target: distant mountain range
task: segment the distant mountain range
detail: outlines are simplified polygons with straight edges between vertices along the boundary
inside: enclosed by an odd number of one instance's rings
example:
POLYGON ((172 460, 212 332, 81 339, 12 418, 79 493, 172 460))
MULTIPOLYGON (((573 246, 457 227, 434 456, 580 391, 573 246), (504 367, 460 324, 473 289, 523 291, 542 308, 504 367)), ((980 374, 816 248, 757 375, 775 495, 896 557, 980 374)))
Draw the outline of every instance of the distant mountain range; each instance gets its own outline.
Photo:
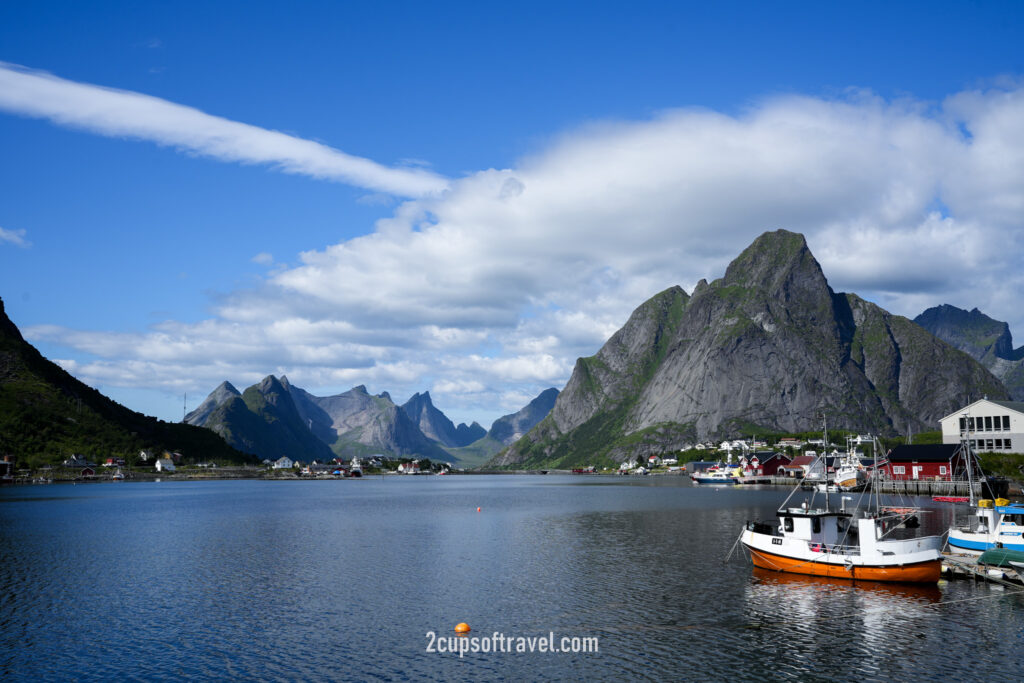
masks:
POLYGON ((721 280, 699 282, 691 296, 678 286, 667 289, 641 305, 595 356, 578 360, 571 378, 545 419, 491 462, 498 467, 565 467, 592 462, 618 461, 675 449, 709 438, 820 429, 823 415, 831 426, 886 435, 937 429, 938 419, 961 407, 969 397, 1009 398, 1005 387, 985 367, 907 319, 892 314, 854 294, 834 293, 801 235, 781 230, 763 234, 732 262, 721 280))
POLYGON ((980 362, 1001 380, 1014 401, 1024 401, 1024 346, 1014 349, 1008 324, 991 318, 975 308, 968 311, 949 305, 942 305, 928 309, 914 319, 917 324, 952 346, 968 354, 980 362))
POLYGON ((237 463, 255 462, 253 456, 230 447, 213 433, 188 425, 169 423, 135 412, 115 402, 78 380, 54 363, 45 358, 23 338, 18 329, 8 317, 0 299, 0 455, 15 455, 19 466, 53 465, 76 453, 98 462, 104 458, 117 456, 131 459, 143 450, 180 452, 188 461, 216 460, 237 463))
POLYGON ((559 391, 550 388, 519 412, 498 419, 491 434, 477 423, 456 425, 433 405, 429 392, 415 394, 403 406, 396 405, 387 392, 372 396, 362 384, 337 396, 319 397, 291 384, 286 377, 269 376, 241 393, 228 382, 223 382, 194 410, 185 417, 185 423, 211 429, 234 447, 263 459, 276 459, 285 454, 295 460, 324 459, 381 454, 394 457, 420 457, 472 466, 480 464, 534 426, 548 411, 559 391))

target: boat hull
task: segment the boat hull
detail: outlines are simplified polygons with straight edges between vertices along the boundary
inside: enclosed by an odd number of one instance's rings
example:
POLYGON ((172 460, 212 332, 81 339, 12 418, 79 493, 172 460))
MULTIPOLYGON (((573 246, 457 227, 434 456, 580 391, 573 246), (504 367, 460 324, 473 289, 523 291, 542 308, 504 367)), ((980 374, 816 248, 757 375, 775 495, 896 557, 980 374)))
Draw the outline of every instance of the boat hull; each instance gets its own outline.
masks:
POLYGON ((1024 551, 1024 542, 1019 535, 1013 536, 988 533, 981 533, 969 532, 954 528, 949 530, 948 541, 950 546, 957 549, 978 553, 991 549, 1001 547, 1012 550, 1024 551))
POLYGON ((809 560, 801 558, 793 558, 773 553, 744 544, 750 553, 754 566, 769 570, 841 579, 893 582, 924 583, 936 583, 941 575, 942 559, 936 559, 904 565, 876 565, 835 563, 820 559, 809 560))

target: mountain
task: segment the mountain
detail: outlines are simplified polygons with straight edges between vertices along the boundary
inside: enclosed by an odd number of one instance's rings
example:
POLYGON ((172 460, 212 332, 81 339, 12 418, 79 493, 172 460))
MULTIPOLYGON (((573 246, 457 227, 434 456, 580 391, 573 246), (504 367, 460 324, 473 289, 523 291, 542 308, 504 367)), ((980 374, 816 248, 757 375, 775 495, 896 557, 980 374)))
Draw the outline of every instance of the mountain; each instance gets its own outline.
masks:
POLYGON ((203 402, 217 405, 202 421, 199 407, 194 413, 198 424, 214 430, 239 449, 273 459, 286 455, 296 460, 329 459, 336 455, 348 457, 381 453, 393 456, 416 456, 448 461, 454 459, 441 446, 427 438, 403 410, 393 403, 388 393, 372 396, 363 385, 334 396, 319 397, 291 384, 285 376, 279 380, 268 375, 262 382, 247 389, 241 397, 231 395, 229 383, 223 383, 203 402))
POLYGON ((945 304, 926 310, 913 321, 952 346, 968 354, 980 362, 1002 381, 1015 401, 1024 401, 1024 346, 1014 349, 1008 324, 991 318, 975 308, 969 311, 945 304))
POLYGON ((250 462, 254 459, 231 447, 213 433, 190 425, 168 423, 135 412, 115 402, 73 377, 59 366, 45 358, 23 338, 16 326, 8 317, 0 299, 0 454, 14 455, 22 466, 56 464, 73 453, 81 453, 93 460, 114 456, 132 458, 142 450, 181 452, 190 461, 215 460, 238 463, 250 462))
POLYGON ((700 281, 691 296, 679 287, 669 288, 642 304, 594 356, 578 360, 571 377, 546 419, 492 461, 495 466, 560 467, 599 461, 622 461, 631 457, 681 448, 697 440, 741 434, 806 431, 820 428, 823 414, 831 427, 888 434, 935 429, 939 419, 963 405, 969 395, 1007 398, 1006 391, 994 376, 969 356, 948 346, 918 326, 854 295, 833 292, 801 235, 782 230, 763 234, 729 265, 723 278, 710 283, 700 281))
POLYGON ((559 394, 558 389, 550 388, 544 391, 518 412, 498 418, 493 424, 488 436, 506 446, 510 445, 519 439, 550 413, 559 394))
POLYGON ((318 419, 327 421, 325 425, 328 432, 327 441, 336 453, 347 456, 381 453, 396 456, 418 456, 438 460, 452 461, 452 457, 436 443, 427 438, 405 411, 395 404, 386 392, 376 396, 369 394, 365 386, 360 385, 344 393, 329 397, 316 397, 302 390, 304 408, 312 415, 314 410, 318 411, 313 423, 319 437, 324 438, 318 428, 318 419))
POLYGON ((241 393, 232 385, 226 381, 221 383, 197 408, 187 414, 184 419, 185 423, 197 426, 203 426, 208 419, 210 414, 218 407, 234 397, 240 397, 241 393))
MULTIPOLYGON (((276 377, 268 376, 259 383, 248 388, 240 395, 231 395, 229 391, 220 393, 228 398, 211 410, 202 425, 214 431, 230 444, 241 451, 254 454, 261 459, 275 460, 283 456, 299 461, 312 459, 329 460, 335 456, 327 444, 315 437, 300 414, 288 389, 276 377)), ((216 400, 213 394, 206 401, 216 400)))
POLYGON ((485 436, 487 432, 480 425, 475 422, 469 427, 463 423, 456 427, 452 421, 433 405, 429 392, 414 394, 401 408, 426 437, 449 447, 460 447, 468 445, 485 436))
POLYGON ((474 468, 484 465, 497 453, 520 438, 544 418, 550 411, 559 393, 557 389, 551 388, 543 392, 526 406, 515 413, 498 418, 486 435, 467 445, 462 447, 448 449, 451 454, 456 457, 461 467, 474 468))

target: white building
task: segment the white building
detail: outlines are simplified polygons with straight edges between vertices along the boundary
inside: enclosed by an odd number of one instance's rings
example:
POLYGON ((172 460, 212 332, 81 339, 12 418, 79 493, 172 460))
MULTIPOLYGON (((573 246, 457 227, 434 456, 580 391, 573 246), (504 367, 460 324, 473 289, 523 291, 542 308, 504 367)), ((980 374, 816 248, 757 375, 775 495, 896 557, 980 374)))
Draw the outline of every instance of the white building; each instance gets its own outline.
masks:
POLYGON ((163 458, 156 461, 155 467, 158 472, 174 472, 176 469, 171 459, 163 458))
POLYGON ((295 465, 294 461, 286 456, 283 456, 277 460, 273 464, 273 469, 290 469, 295 465))
POLYGON ((982 399, 950 414, 940 420, 943 444, 959 444, 965 430, 974 450, 981 452, 996 451, 1024 453, 1024 402, 1019 402, 982 399))

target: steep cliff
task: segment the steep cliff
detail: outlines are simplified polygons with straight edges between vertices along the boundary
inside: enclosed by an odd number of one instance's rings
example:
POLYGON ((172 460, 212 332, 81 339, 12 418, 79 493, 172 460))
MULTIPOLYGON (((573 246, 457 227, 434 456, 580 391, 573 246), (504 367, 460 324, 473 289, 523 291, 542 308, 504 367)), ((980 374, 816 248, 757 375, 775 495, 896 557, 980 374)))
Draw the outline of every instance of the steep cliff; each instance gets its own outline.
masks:
POLYGON ((691 296, 676 286, 662 292, 640 306, 594 357, 580 359, 547 419, 492 461, 501 466, 563 466, 603 459, 621 461, 630 457, 680 448, 701 439, 769 431, 797 431, 815 428, 823 414, 837 427, 891 434, 936 428, 937 419, 958 407, 967 395, 1007 396, 1000 382, 974 360, 944 344, 918 326, 852 294, 834 294, 802 235, 781 230, 763 234, 729 265, 724 276, 710 284, 700 282, 691 296))

